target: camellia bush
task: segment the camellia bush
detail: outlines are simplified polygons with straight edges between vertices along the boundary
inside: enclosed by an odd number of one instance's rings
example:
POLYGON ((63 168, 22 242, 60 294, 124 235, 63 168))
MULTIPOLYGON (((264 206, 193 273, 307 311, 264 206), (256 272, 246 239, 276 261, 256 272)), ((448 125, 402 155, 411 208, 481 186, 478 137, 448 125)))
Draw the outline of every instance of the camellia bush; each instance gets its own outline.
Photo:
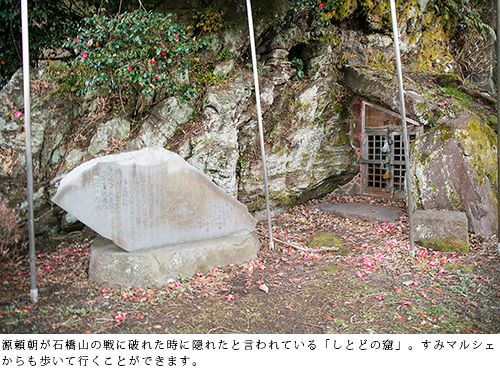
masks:
POLYGON ((106 87, 109 93, 127 94, 137 96, 135 115, 140 116, 145 109, 168 96, 174 96, 186 100, 196 96, 195 91, 189 84, 187 74, 189 66, 188 56, 204 45, 206 41, 187 38, 184 27, 172 21, 171 16, 140 10, 111 17, 97 15, 85 19, 76 37, 66 43, 65 47, 72 49, 76 53, 75 65, 81 72, 82 83, 76 94, 86 93, 100 85, 106 87))
MULTIPOLYGON (((66 1, 54 0, 31 0, 27 2, 28 8, 28 16, 30 61, 33 66, 37 66, 40 60, 47 59, 55 60, 60 57, 57 52, 66 38, 75 33, 79 22, 93 10, 103 4, 103 0, 70 0, 66 1)), ((0 0, 0 88, 6 84, 14 72, 22 66, 22 40, 21 17, 21 2, 17 0, 0 0)), ((110 0, 105 2, 110 11, 116 12, 118 8, 117 0, 110 0)))

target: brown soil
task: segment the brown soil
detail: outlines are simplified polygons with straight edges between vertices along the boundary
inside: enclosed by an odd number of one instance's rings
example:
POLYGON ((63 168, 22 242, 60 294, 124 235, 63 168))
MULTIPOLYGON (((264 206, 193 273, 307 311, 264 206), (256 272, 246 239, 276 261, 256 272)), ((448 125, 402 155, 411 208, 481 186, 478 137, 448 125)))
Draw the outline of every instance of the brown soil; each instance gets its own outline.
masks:
MULTIPOLYGON (((415 257, 410 257, 408 250, 407 218, 403 216, 394 224, 375 223, 339 218, 299 205, 273 221, 276 250, 262 249, 256 259, 239 266, 226 266, 192 278, 178 280, 160 288, 135 289, 131 288, 112 289, 87 283, 87 273, 92 236, 91 232, 70 235, 65 239, 53 240, 53 245, 37 252, 39 302, 35 305, 30 304, 29 260, 23 260, 13 265, 5 261, 0 267, 0 333, 500 333, 500 258, 497 253, 496 239, 470 235, 471 249, 467 254, 435 252, 417 247, 415 257), (322 253, 306 248, 311 237, 322 232, 335 233, 349 253, 322 253)), ((381 205, 405 207, 403 202, 361 197, 341 197, 329 196, 321 201, 335 202, 344 201, 377 203, 381 205)), ((259 223, 257 231, 263 245, 267 245, 266 224, 259 223)))

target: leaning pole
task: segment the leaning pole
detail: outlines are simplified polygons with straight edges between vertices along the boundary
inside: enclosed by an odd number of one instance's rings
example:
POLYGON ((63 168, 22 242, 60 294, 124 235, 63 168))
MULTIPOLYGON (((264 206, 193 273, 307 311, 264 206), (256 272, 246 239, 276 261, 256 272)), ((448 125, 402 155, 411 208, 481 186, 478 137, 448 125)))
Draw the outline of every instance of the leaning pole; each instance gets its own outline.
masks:
POLYGON ((402 127, 405 152, 406 182, 407 205, 407 209, 409 221, 410 255, 415 255, 414 246, 413 212, 413 201, 411 193, 411 176, 409 156, 410 152, 407 130, 406 116, 404 95, 401 62, 399 44, 398 30, 396 14, 395 2, 394 0, 390 0, 394 45, 398 78, 400 107, 400 111, 402 122, 402 127))
POLYGON ((31 148, 30 102, 30 71, 29 48, 28 17, 28 13, 27 0, 21 0, 21 7, 22 33, 23 78, 24 94, 24 120, 25 142, 26 167, 27 177, 28 222, 29 242, 30 268, 30 275, 31 283, 30 296, 32 303, 38 302, 38 292, 36 284, 35 240, 34 235, 33 193, 32 159, 31 148))
POLYGON ((256 52, 251 4, 250 0, 246 0, 247 14, 248 20, 250 41, 252 58, 252 62, 254 79, 256 103, 259 132, 261 153, 263 170, 263 175, 265 195, 268 226, 269 240, 269 247, 272 251, 274 248, 270 209, 269 193, 268 188, 266 164, 266 156, 264 142, 260 96, 256 52))

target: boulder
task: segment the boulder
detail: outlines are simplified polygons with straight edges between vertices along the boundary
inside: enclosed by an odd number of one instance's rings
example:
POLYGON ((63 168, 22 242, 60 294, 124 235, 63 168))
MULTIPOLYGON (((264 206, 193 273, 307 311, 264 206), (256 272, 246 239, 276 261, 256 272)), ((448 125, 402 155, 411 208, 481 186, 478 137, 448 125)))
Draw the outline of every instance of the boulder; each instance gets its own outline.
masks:
POLYGON ((466 213, 447 211, 416 210, 413 218, 414 226, 414 232, 415 242, 427 248, 449 252, 469 252, 468 227, 466 213))
POLYGON ((495 134, 487 125, 479 121, 475 116, 464 115, 440 125, 415 141, 410 155, 412 174, 412 195, 417 209, 427 210, 436 209, 463 212, 467 215, 469 231, 486 236, 490 236, 496 232, 497 224, 497 201, 495 190, 498 182, 497 169, 497 151, 495 134))

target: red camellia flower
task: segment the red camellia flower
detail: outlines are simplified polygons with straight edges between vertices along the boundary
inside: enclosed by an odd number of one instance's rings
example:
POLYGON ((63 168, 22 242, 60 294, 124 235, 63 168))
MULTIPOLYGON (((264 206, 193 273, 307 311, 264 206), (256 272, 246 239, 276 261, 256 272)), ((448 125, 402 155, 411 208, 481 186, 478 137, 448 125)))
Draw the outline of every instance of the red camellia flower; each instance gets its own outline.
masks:
POLYGON ((87 53, 83 52, 81 54, 82 59, 85 59, 87 57, 87 53))
POLYGON ((174 36, 177 40, 179 37, 179 35, 175 33, 174 32, 174 36))
POLYGON ((131 65, 130 67, 129 65, 127 68, 128 71, 131 71, 132 69, 131 65))
POLYGON ((73 41, 74 42, 76 43, 77 42, 77 38, 74 38, 73 41))
POLYGON ((156 74, 154 77, 154 79, 158 79, 160 77, 156 74))
POLYGON ((1 61, 0 62, 1 65, 5 65, 5 61, 3 60, 1 61))
POLYGON ((324 4, 322 3, 320 3, 319 6, 319 8, 323 8, 324 4))
POLYGON ((151 59, 150 62, 150 64, 156 64, 156 61, 153 59, 151 59))

